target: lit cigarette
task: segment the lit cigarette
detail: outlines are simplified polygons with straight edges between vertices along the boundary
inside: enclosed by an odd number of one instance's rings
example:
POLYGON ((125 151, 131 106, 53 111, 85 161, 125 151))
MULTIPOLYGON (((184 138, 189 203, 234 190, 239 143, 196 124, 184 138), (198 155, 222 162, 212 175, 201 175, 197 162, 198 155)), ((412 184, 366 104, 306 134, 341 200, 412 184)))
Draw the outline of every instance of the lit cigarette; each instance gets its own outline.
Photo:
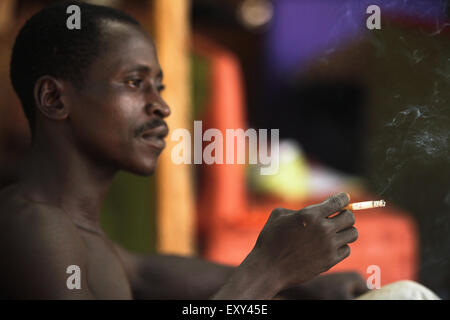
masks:
POLYGON ((345 209, 352 210, 362 210, 375 208, 380 207, 385 207, 386 203, 384 200, 380 200, 376 201, 368 201, 353 203, 345 207, 345 209))

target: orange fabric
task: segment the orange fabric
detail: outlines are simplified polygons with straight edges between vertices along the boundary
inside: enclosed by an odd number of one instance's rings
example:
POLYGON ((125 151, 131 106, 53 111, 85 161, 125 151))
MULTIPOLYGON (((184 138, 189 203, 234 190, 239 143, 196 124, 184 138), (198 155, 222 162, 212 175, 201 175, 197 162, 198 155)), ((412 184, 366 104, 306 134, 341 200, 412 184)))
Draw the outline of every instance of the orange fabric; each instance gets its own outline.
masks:
MULTIPOLYGON (((207 40, 198 36, 194 36, 194 48, 197 53, 207 58, 209 62, 209 76, 211 80, 209 84, 210 91, 205 114, 202 118, 203 124, 203 132, 210 128, 216 128, 222 132, 224 145, 226 141, 225 137, 226 129, 246 128, 245 109, 242 83, 239 65, 236 63, 237 59, 230 53, 207 40)), ((215 164, 202 166, 200 185, 204 186, 199 193, 200 219, 200 228, 203 229, 205 225, 209 226, 212 218, 220 220, 225 223, 235 220, 246 206, 247 190, 245 182, 245 166, 234 164, 215 164), (214 213, 210 212, 212 208, 214 213)))

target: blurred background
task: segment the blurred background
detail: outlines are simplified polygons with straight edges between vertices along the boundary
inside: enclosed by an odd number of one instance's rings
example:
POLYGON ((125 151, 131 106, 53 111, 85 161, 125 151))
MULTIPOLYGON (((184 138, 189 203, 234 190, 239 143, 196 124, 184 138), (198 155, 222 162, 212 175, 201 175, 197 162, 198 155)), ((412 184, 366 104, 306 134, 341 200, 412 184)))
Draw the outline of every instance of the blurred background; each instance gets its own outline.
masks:
MULTIPOLYGON (((193 120, 203 120, 203 130, 216 127, 223 132, 231 128, 280 129, 280 167, 277 175, 261 176, 257 165, 191 165, 177 166, 170 161, 170 141, 154 177, 144 178, 125 173, 118 174, 106 200, 102 217, 103 227, 110 237, 134 252, 149 253, 161 252, 200 256, 218 262, 237 265, 248 254, 268 216, 275 207, 298 209, 323 199, 336 192, 348 191, 354 201, 386 199, 388 207, 355 213, 360 240, 351 245, 352 255, 330 271, 356 270, 367 279, 367 268, 374 264, 381 268, 381 284, 403 279, 414 279, 428 286, 444 298, 450 298, 450 104, 450 3, 443 0, 213 0, 127 0, 87 1, 115 7, 135 17, 155 38, 163 71, 167 74, 165 95, 173 111, 168 123, 171 130, 182 127, 192 130, 193 120), (366 8, 374 3, 381 8, 381 29, 368 30, 366 8)), ((1 0, 0 5, 0 187, 14 182, 18 160, 25 156, 30 142, 28 125, 9 81, 9 61, 14 38, 25 20, 51 1, 1 0)))

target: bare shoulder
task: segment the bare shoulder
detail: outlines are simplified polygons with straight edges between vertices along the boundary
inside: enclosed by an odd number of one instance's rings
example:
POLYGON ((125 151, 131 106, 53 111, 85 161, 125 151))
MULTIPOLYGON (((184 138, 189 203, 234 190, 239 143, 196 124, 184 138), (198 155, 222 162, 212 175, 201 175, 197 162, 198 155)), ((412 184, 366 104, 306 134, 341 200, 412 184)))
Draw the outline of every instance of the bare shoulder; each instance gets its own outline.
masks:
POLYGON ((15 190, 10 188, 0 191, 0 257, 3 261, 0 265, 0 280, 3 284, 0 295, 7 298, 44 298, 57 299, 86 298, 91 296, 85 282, 83 290, 69 290, 67 286, 67 279, 71 275, 67 273, 68 267, 73 265, 77 266, 82 270, 86 268, 87 261, 85 245, 77 229, 68 216, 60 209, 49 205, 27 201, 19 196, 15 190))
POLYGON ((20 196, 15 190, 1 190, 0 195, 0 236, 6 236, 11 241, 7 245, 11 245, 29 242, 29 241, 38 236, 41 245, 59 248, 63 245, 70 245, 72 249, 76 249, 75 253, 81 251, 83 244, 76 227, 62 210, 54 206, 42 203, 28 201, 20 196))

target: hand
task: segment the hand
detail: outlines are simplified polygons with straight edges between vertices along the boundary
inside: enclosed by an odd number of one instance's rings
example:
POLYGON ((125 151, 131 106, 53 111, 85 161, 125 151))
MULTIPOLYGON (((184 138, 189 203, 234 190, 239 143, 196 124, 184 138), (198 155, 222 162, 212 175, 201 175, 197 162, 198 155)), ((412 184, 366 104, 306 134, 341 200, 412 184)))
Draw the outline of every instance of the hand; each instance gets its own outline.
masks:
POLYGON ((317 277, 299 286, 285 290, 278 295, 277 296, 278 299, 299 299, 322 300, 351 300, 361 295, 369 290, 365 281, 357 272, 347 272, 345 273, 335 273, 323 275, 317 277))
POLYGON ((326 271, 350 255, 350 249, 347 244, 355 241, 359 235, 353 226, 355 219, 353 213, 348 210, 342 211, 349 201, 348 195, 343 192, 327 199, 322 203, 310 206, 298 211, 279 208, 273 210, 258 238, 252 253, 253 259, 272 273, 272 279, 277 282, 277 287, 281 290, 295 286, 312 279, 321 273, 326 271), (340 211, 340 213, 330 219, 329 216, 340 211))

